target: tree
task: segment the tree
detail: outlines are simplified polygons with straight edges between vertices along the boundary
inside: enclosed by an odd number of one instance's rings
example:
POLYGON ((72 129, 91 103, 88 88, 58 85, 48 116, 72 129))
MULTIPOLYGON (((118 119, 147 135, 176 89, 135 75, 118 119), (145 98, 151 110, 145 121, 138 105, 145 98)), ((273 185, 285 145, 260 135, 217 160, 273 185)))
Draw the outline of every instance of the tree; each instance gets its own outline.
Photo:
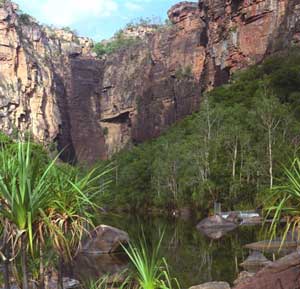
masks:
POLYGON ((268 91, 266 87, 263 87, 262 96, 256 100, 256 111, 257 115, 260 120, 260 124, 266 132, 267 136, 267 140, 269 168, 270 188, 274 187, 273 186, 274 175, 273 172, 273 146, 276 139, 276 134, 280 127, 280 125, 285 117, 288 113, 287 109, 286 109, 285 105, 281 104, 278 99, 272 93, 268 91))

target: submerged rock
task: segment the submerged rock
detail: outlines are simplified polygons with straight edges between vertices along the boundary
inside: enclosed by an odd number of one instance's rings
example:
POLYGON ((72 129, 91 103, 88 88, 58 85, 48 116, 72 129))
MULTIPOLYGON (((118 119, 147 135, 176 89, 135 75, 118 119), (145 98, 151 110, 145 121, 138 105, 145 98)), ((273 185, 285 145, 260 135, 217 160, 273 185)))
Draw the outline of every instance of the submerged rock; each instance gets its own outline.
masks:
POLYGON ((126 232, 116 228, 110 226, 104 225, 100 225, 91 232, 90 237, 83 242, 82 249, 82 253, 95 254, 111 254, 116 252, 121 251, 121 245, 126 245, 129 241, 129 237, 126 232))
POLYGON ((189 289, 230 289, 230 285, 226 282, 208 282, 203 284, 190 287, 189 289))

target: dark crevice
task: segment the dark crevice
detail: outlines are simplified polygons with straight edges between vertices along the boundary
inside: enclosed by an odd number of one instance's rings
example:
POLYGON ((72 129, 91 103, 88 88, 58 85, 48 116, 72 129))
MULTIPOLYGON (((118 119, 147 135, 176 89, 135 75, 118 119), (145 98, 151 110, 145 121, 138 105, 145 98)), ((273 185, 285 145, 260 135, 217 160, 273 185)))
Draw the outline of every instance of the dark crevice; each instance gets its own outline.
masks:
POLYGON ((109 123, 122 124, 126 123, 130 123, 130 112, 128 111, 121 113, 113 117, 109 118, 101 119, 101 122, 109 123))

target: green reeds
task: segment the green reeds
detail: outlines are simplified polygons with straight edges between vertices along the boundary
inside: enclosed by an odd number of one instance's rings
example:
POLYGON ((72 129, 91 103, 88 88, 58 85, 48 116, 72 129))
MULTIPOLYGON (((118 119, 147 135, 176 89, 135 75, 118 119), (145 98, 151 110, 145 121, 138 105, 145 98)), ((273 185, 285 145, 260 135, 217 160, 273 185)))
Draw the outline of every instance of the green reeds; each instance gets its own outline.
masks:
MULTIPOLYGON (((270 227, 268 231, 272 241, 277 235, 279 230, 278 229, 283 220, 286 224, 284 230, 282 234, 282 246, 286 239, 289 232, 291 232, 293 236, 300 227, 300 159, 296 158, 293 162, 290 169, 285 167, 284 170, 287 181, 285 185, 273 187, 271 191, 271 195, 268 201, 270 204, 266 211, 266 217, 268 218, 272 217, 272 222, 270 227)), ((298 233, 298 238, 300 235, 298 233)))
POLYGON ((124 250, 130 259, 134 267, 136 274, 136 276, 140 289, 173 289, 173 284, 179 289, 180 287, 178 281, 170 276, 170 273, 165 259, 160 257, 160 251, 163 239, 163 233, 156 244, 150 250, 143 233, 141 240, 137 244, 129 243, 128 248, 123 246, 124 250))

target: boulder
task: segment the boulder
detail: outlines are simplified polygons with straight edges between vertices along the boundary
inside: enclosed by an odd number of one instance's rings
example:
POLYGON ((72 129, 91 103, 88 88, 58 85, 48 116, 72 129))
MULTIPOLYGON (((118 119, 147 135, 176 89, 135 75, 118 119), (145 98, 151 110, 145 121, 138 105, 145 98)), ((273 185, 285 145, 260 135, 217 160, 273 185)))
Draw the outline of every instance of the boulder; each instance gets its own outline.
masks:
POLYGON ((203 233, 203 234, 212 239, 219 239, 225 235, 229 232, 233 230, 238 226, 236 223, 229 221, 225 219, 219 215, 215 215, 204 219, 197 225, 197 229, 203 233))
POLYGON ((255 275, 255 273, 251 273, 247 271, 244 271, 240 272, 236 280, 233 282, 236 287, 238 285, 246 282, 255 275))
POLYGON ((262 224, 263 220, 263 218, 259 216, 254 216, 256 217, 244 218, 243 217, 242 225, 253 225, 262 224))
POLYGON ((127 255, 123 254, 92 254, 94 255, 86 254, 80 254, 75 258, 74 269, 75 276, 79 276, 79 280, 99 280, 104 277, 109 276, 109 283, 122 283, 127 278, 125 273, 128 268, 129 262, 127 255))
POLYGON ((236 224, 240 224, 242 222, 242 218, 240 216, 237 212, 231 212, 226 219, 226 220, 236 224))
POLYGON ((190 289, 230 289, 230 285, 226 282, 208 282, 203 284, 190 287, 190 289))
POLYGON ((82 247, 82 252, 90 254, 111 254, 116 252, 121 251, 121 245, 126 245, 129 241, 129 237, 126 232, 116 228, 109 226, 105 225, 101 225, 96 228, 90 233, 88 238, 83 242, 82 247))
POLYGON ((213 228, 217 229, 222 228, 236 228, 237 226, 238 225, 229 220, 223 218, 219 215, 215 215, 206 218, 200 222, 197 226, 198 230, 200 228, 213 228))
POLYGON ((235 289, 295 289, 300 288, 300 252, 295 252, 267 265, 267 266, 252 277, 248 278, 233 288, 235 289))

